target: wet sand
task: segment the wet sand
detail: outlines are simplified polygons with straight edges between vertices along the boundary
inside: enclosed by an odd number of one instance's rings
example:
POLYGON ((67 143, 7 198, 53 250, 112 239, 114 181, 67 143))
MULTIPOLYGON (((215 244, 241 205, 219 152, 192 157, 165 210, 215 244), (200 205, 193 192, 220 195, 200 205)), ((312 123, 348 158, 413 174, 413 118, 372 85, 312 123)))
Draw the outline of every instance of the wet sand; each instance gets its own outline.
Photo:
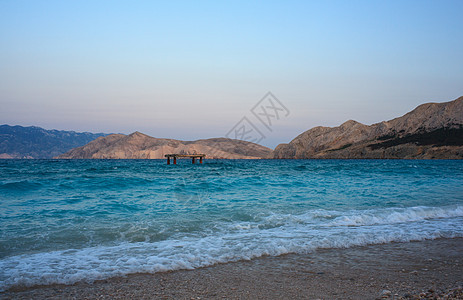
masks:
POLYGON ((155 274, 137 274, 89 283, 78 283, 70 286, 60 285, 43 286, 28 288, 17 287, 0 294, 0 299, 402 299, 435 298, 463 299, 463 238, 455 238, 406 243, 395 243, 343 249, 323 249, 304 255, 294 254, 277 257, 265 257, 253 260, 224 264, 193 270, 168 272, 155 274))

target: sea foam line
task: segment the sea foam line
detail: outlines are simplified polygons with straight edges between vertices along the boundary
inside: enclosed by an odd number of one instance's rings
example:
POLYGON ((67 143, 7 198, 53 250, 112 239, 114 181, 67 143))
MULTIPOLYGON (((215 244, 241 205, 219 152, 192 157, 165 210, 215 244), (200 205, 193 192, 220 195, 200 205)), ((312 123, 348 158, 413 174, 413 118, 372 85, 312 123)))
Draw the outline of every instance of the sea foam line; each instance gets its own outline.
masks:
POLYGON ((246 230, 257 228, 263 228, 283 226, 291 224, 301 224, 331 227, 346 226, 366 226, 418 222, 433 219, 443 219, 448 218, 463 217, 463 206, 433 207, 417 206, 419 207, 370 209, 366 210, 353 210, 341 211, 317 209, 299 215, 291 214, 272 213, 264 216, 256 216, 255 221, 251 222, 243 222, 230 225, 231 228, 246 230))
MULTIPOLYGON (((289 253, 308 253, 320 248, 338 248, 395 242, 405 242, 428 239, 463 237, 463 218, 460 207, 446 208, 437 208, 415 207, 416 208, 380 210, 377 215, 384 217, 377 219, 364 218, 369 214, 375 214, 371 211, 359 212, 362 222, 345 222, 343 217, 348 217, 350 221, 353 216, 336 216, 341 212, 314 212, 310 218, 308 213, 290 218, 286 215, 280 217, 281 226, 252 226, 248 228, 231 230, 227 228, 208 236, 193 236, 150 243, 145 242, 133 243, 123 242, 117 245, 92 247, 81 249, 73 249, 8 257, 0 260, 0 291, 18 285, 27 286, 58 283, 71 284, 80 281, 91 281, 141 272, 154 273, 171 270, 190 269, 241 260, 247 260, 266 255, 276 256, 289 253), (384 223, 392 219, 394 223, 384 223), (322 218, 322 222, 313 221, 322 218), (405 224, 399 220, 408 220, 405 224), (414 218, 403 218, 410 215, 414 218)), ((275 216, 263 218, 259 222, 275 222, 275 216)), ((356 216, 353 211, 346 214, 356 216)))
POLYGON ((354 211, 342 216, 340 216, 333 220, 330 225, 337 226, 341 225, 344 226, 360 226, 382 224, 391 224, 422 221, 429 219, 463 217, 463 206, 441 207, 429 207, 419 206, 421 207, 399 208, 390 208, 378 210, 366 210, 359 213, 354 211))

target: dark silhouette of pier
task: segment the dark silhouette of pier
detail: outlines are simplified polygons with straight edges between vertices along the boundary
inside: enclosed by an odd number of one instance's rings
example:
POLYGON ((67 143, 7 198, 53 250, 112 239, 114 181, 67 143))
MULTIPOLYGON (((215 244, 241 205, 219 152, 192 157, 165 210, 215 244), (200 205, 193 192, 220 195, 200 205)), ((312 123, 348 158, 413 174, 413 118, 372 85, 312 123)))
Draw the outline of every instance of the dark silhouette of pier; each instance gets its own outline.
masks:
POLYGON ((177 162, 177 158, 192 158, 192 163, 195 164, 195 159, 199 159, 199 163, 202 164, 203 162, 203 157, 204 159, 206 155, 204 154, 166 154, 165 156, 167 159, 167 163, 169 166, 170 162, 170 158, 173 158, 173 164, 176 164, 177 162))

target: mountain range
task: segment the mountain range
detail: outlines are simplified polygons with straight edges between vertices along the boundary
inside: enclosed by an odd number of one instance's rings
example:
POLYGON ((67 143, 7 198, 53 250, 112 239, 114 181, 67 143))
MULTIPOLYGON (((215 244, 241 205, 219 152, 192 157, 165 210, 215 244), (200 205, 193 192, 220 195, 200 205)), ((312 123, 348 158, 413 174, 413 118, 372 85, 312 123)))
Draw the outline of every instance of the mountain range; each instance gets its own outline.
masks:
POLYGON ((33 126, 28 127, 18 126, 0 125, 0 158, 10 158, 21 159, 25 158, 34 159, 48 159, 61 154, 73 148, 84 145, 99 137, 107 135, 103 133, 92 133, 86 132, 80 133, 72 131, 48 130, 39 127, 33 126))
POLYGON ((4 125, 0 126, 0 158, 44 158, 77 159, 158 159, 169 153, 190 154, 204 153, 209 158, 248 159, 270 158, 281 159, 349 159, 353 158, 384 159, 463 159, 463 96, 453 101, 441 103, 427 103, 419 106, 405 115, 391 120, 369 125, 350 120, 337 127, 315 127, 304 132, 288 143, 278 145, 275 150, 250 142, 224 138, 215 138, 192 141, 184 141, 162 138, 155 138, 139 132, 129 134, 79 133, 71 131, 46 130, 42 128, 4 125))

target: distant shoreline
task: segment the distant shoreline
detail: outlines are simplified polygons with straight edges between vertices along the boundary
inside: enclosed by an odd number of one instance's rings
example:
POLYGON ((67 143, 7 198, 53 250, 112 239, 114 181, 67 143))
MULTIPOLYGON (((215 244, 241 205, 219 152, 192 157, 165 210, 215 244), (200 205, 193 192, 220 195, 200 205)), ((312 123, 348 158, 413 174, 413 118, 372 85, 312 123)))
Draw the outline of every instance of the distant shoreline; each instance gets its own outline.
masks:
POLYGON ((247 140, 262 141, 252 136, 239 135, 236 131, 234 136, 210 138, 186 141, 169 138, 158 138, 136 131, 130 134, 79 133, 70 131, 47 130, 37 127, 29 127, 0 125, 0 158, 10 159, 19 158, 31 159, 38 158, 85 159, 163 159, 165 154, 188 154, 203 153, 218 159, 463 159, 463 96, 452 101, 437 103, 424 103, 407 113, 391 120, 367 125, 353 120, 349 120, 336 127, 317 126, 305 131, 286 143, 281 143, 273 149, 247 140))

